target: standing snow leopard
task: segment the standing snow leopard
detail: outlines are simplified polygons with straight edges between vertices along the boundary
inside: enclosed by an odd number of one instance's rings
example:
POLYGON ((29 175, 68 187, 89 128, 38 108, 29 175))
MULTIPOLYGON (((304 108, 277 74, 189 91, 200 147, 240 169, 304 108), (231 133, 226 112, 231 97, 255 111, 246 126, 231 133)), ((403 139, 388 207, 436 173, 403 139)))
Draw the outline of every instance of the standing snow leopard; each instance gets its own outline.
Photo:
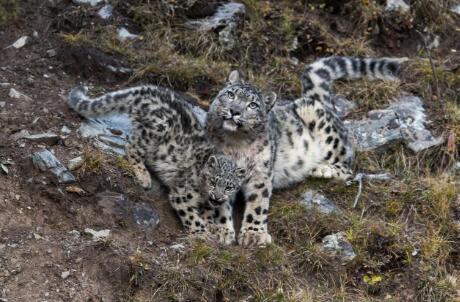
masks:
POLYGON ((311 176, 348 180, 352 174, 351 167, 353 156, 353 151, 349 141, 347 132, 341 121, 329 106, 330 88, 332 81, 341 78, 352 79, 367 76, 371 78, 394 79, 402 62, 406 60, 396 58, 362 59, 342 57, 330 57, 316 61, 305 68, 301 78, 303 96, 292 102, 287 102, 282 105, 275 105, 276 93, 263 94, 255 87, 242 81, 237 70, 231 73, 226 87, 222 89, 212 103, 207 118, 207 131, 218 150, 232 157, 242 165, 252 164, 251 177, 241 185, 246 201, 246 206, 238 242, 244 245, 265 245, 272 241, 267 229, 267 216, 272 189, 285 187, 311 176))
POLYGON ((238 167, 232 158, 222 155, 216 155, 215 148, 210 144, 205 130, 192 111, 192 105, 174 91, 156 86, 140 86, 106 94, 94 99, 87 98, 85 87, 77 87, 72 90, 67 100, 69 106, 84 117, 95 117, 115 113, 128 113, 133 123, 133 130, 126 147, 127 159, 132 166, 137 179, 144 188, 150 188, 152 180, 145 164, 152 170, 169 191, 169 201, 184 225, 191 233, 206 237, 210 236, 210 232, 216 231, 218 239, 221 243, 229 244, 236 240, 232 218, 232 205, 234 197, 246 175, 246 169, 238 167))

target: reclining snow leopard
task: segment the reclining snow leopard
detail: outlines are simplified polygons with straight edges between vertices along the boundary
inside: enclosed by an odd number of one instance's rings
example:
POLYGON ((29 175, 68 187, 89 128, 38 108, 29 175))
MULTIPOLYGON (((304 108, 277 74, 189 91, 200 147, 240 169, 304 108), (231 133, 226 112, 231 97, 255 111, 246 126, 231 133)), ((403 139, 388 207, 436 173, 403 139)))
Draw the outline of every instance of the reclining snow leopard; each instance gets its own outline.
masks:
POLYGON ((212 103, 207 118, 207 130, 212 141, 218 150, 238 161, 240 166, 252 164, 252 176, 241 185, 246 201, 246 207, 238 242, 244 245, 265 245, 272 241, 267 229, 267 216, 272 189, 285 187, 311 176, 348 180, 352 174, 351 168, 353 153, 346 130, 341 121, 327 104, 330 96, 330 86, 333 81, 340 78, 353 79, 366 76, 373 78, 393 79, 397 74, 401 63, 407 59, 396 58, 362 59, 342 57, 329 57, 317 61, 306 67, 301 78, 303 96, 295 101, 275 106, 276 93, 263 94, 255 87, 241 80, 238 71, 231 72, 227 86, 222 89, 212 103))
POLYGON ((210 144, 205 131, 193 113, 191 105, 174 91, 156 86, 140 86, 106 94, 93 100, 87 97, 85 88, 77 87, 72 90, 67 100, 69 106, 84 117, 95 117, 115 113, 128 113, 133 123, 133 130, 126 148, 127 157, 134 170, 136 178, 145 189, 151 187, 151 176, 146 167, 146 162, 159 179, 169 190, 169 201, 181 220, 184 227, 192 233, 209 238, 210 232, 216 231, 217 240, 228 245, 235 240, 232 217, 232 205, 233 199, 243 180, 247 177, 245 168, 238 167, 232 158, 222 155, 216 155, 215 148, 210 144))

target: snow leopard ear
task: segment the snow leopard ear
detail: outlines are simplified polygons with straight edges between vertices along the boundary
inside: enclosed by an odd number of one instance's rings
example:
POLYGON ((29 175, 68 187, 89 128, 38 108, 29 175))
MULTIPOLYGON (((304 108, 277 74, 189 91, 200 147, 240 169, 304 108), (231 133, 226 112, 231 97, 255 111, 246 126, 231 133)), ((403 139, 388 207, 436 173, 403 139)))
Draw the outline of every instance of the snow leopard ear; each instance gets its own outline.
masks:
POLYGON ((275 103, 277 99, 277 94, 274 92, 270 92, 268 93, 263 95, 264 102, 266 106, 267 110, 267 113, 272 108, 275 103))
POLYGON ((213 155, 209 157, 207 163, 208 167, 213 168, 217 167, 218 163, 217 157, 213 155))
POLYGON ((228 78, 228 82, 231 86, 232 85, 238 84, 242 82, 239 72, 237 70, 233 70, 230 74, 228 78))

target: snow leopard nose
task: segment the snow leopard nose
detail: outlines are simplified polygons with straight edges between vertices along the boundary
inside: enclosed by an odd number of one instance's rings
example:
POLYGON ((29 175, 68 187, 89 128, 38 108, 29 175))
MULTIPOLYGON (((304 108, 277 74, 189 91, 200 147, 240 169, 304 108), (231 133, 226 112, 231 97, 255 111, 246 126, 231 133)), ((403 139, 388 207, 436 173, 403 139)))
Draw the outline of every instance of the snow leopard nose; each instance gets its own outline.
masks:
POLYGON ((230 113, 232 117, 237 117, 241 115, 241 110, 233 108, 230 108, 230 113))

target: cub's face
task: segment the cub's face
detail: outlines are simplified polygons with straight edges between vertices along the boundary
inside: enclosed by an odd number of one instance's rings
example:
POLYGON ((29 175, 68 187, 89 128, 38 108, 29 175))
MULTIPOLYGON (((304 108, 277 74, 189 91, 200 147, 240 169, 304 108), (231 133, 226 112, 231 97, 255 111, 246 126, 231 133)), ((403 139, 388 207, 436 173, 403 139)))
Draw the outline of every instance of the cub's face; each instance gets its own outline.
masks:
POLYGON ((246 84, 240 80, 239 75, 237 71, 233 71, 230 75, 229 80, 229 85, 220 91, 218 95, 211 105, 209 110, 208 119, 208 125, 215 130, 219 130, 227 132, 236 132, 241 131, 249 133, 256 133, 264 129, 267 122, 267 116, 276 99, 276 94, 272 93, 265 95, 261 94, 253 85, 246 84))
POLYGON ((223 155, 219 155, 215 156, 211 156, 208 160, 203 170, 202 191, 204 193, 204 197, 207 198, 208 202, 211 207, 219 207, 224 204, 233 202, 235 195, 240 189, 241 184, 246 176, 246 170, 242 168, 238 168, 233 159, 223 155))

